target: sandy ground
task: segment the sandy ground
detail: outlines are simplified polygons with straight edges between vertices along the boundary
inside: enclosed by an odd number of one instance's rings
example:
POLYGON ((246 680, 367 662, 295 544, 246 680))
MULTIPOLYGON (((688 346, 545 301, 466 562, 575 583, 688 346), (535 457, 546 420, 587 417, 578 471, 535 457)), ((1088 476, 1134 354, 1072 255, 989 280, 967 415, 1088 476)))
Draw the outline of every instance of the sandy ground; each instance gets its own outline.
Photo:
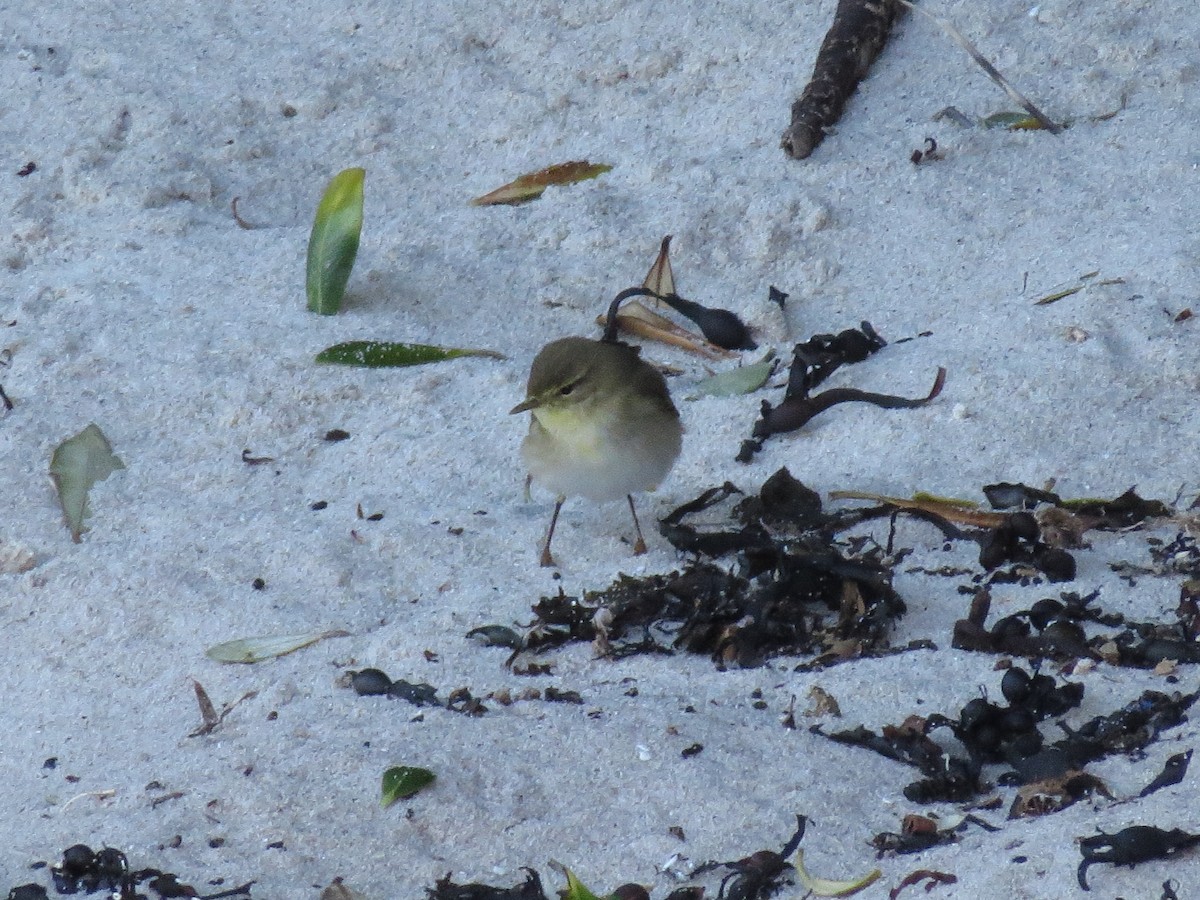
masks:
MULTIPOLYGON (((739 311, 785 356, 793 340, 870 322, 889 340, 929 332, 835 376, 835 383, 920 396, 940 364, 950 372, 943 396, 919 411, 842 405, 740 466, 732 460, 764 397, 686 401, 705 365, 659 345, 644 354, 684 370, 672 383, 687 430, 682 459, 656 495, 642 500, 645 522, 727 478, 750 490, 784 464, 810 487, 981 498, 984 483, 1054 479, 1063 496, 1113 496, 1129 488, 1185 507, 1200 489, 1200 343, 1181 310, 1200 307, 1200 69, 1195 18, 1188 2, 930 3, 1053 117, 1074 122, 1061 136, 966 128, 931 117, 949 104, 974 117, 1014 106, 933 23, 909 16, 834 133, 806 163, 787 160, 777 143, 832 14, 833 4, 539 2, 17 3, 0 7, 0 236, 1 383, 14 405, 0 420, 0 630, 4 646, 0 890, 46 876, 28 868, 77 842, 122 848, 134 864, 172 870, 205 891, 254 879, 259 900, 313 898, 337 875, 372 900, 419 897, 440 876, 508 885, 558 859, 597 891, 639 880, 661 897, 692 864, 782 845, 800 812, 811 817, 806 858, 818 874, 847 875, 876 866, 868 840, 920 807, 903 799, 909 769, 779 724, 789 702, 819 684, 839 699, 845 725, 879 726, 914 711, 950 711, 999 682, 993 657, 950 650, 950 629, 965 607, 954 580, 901 573, 895 585, 912 609, 894 639, 932 638, 941 649, 797 675, 789 658, 755 670, 718 672, 707 658, 594 659, 587 646, 554 654, 552 676, 522 679, 464 634, 481 623, 523 624, 540 595, 605 587, 618 573, 667 572, 684 561, 655 533, 647 556, 630 558, 624 504, 567 504, 558 537, 559 573, 534 564, 551 498, 523 501, 518 448, 525 423, 509 417, 535 351, 553 336, 584 334, 615 292, 641 281, 663 235, 673 233, 675 275, 685 296, 739 311), (343 313, 327 319, 304 311, 304 254, 313 212, 327 179, 349 165, 367 169, 364 237, 343 313), (368 667, 476 695, 550 685, 581 692, 583 705, 524 701, 477 717, 354 695, 334 683, 346 668, 368 667), (46 472, 53 447, 94 420, 128 467, 94 489, 89 532, 72 544, 46 472), (315 366, 317 350, 356 337, 493 348, 508 355, 391 372, 315 366), (477 209, 466 202, 525 171, 579 158, 613 164, 611 173, 521 207, 477 209), (350 634, 251 668, 210 662, 204 649, 230 638, 340 627, 350 634), (391 764, 427 765, 439 775, 432 790, 388 810, 378 804, 380 773, 391 764), (222 705, 256 690, 203 738, 191 679, 222 705), (1098 270, 1084 290, 1047 307, 1032 301, 1098 270), (946 158, 915 167, 908 156, 933 136, 946 158), (792 295, 784 322, 766 301, 770 284, 792 295), (250 467, 241 451, 275 460, 250 467)), ((957 846, 878 861, 885 877, 862 896, 883 897, 916 867, 956 873, 940 897, 1050 898, 1076 895, 1077 837, 1142 821, 1199 831, 1194 776, 1130 804, 1097 798, 1055 815, 968 832, 957 846)), ((1178 599, 1179 579, 1118 580, 1107 563, 1147 560, 1146 534, 1096 535, 1071 586, 1131 616, 1166 617, 1178 599)), ((1095 896, 1158 897, 1168 877, 1189 897, 1200 883, 1200 854, 1132 869, 1093 868, 1095 896)), ((1089 673, 1076 723, 1134 698, 1145 688, 1196 690, 1196 673, 1183 667, 1178 683, 1101 664, 1089 673)), ((1117 757, 1093 766, 1118 798, 1134 797, 1168 756, 1196 744, 1191 723, 1166 733, 1141 762, 1117 757)), ((915 566, 974 566, 978 548, 903 519, 896 536, 915 566)), ((999 589, 997 609, 1014 611, 1060 587, 999 589)))

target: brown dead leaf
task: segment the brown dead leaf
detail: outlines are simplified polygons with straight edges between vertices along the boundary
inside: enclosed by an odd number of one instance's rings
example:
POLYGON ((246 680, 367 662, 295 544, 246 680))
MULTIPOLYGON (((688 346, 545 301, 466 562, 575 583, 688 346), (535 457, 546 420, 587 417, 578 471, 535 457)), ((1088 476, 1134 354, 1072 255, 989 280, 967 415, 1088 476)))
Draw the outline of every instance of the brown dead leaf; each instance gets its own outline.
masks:
POLYGON ((1006 513, 982 511, 955 501, 930 497, 915 499, 900 498, 867 492, 846 490, 830 491, 829 498, 835 500, 865 500, 897 507, 903 509, 917 510, 939 516, 953 523, 972 527, 995 528, 1003 524, 1007 518, 1006 513))
POLYGON ((669 248, 672 236, 668 235, 662 239, 659 255, 649 271, 643 284, 645 288, 660 296, 676 294, 672 268, 669 258, 669 248))
POLYGON ((553 165, 535 172, 523 174, 513 181, 489 193, 471 200, 471 204, 476 206, 491 205, 515 205, 539 198, 547 187, 553 185, 565 185, 595 178, 613 168, 607 164, 595 164, 582 160, 553 165))
POLYGON ((809 691, 807 695, 811 705, 805 710, 804 715, 810 717, 832 716, 839 719, 842 714, 838 703, 835 697, 819 686, 814 685, 809 691))
POLYGON ((1177 674, 1178 664, 1177 660, 1167 659, 1163 659, 1154 667, 1153 672, 1155 675, 1165 677, 1177 674))
POLYGON ((205 689, 197 680, 193 679, 194 692, 199 706, 203 724, 197 734, 208 734, 220 723, 220 718, 205 689))

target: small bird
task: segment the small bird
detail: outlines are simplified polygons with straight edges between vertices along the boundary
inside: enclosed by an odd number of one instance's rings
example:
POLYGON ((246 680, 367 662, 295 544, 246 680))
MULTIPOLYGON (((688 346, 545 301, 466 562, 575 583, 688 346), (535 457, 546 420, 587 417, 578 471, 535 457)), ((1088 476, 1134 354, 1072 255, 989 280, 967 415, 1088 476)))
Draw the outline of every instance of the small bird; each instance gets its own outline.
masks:
POLYGON ((531 479, 557 494, 556 506, 541 550, 540 565, 554 566, 550 546, 559 513, 566 497, 579 495, 598 502, 627 497, 636 530, 635 556, 646 551, 632 496, 633 492, 657 488, 680 454, 683 428, 661 372, 640 358, 638 349, 618 341, 568 337, 550 342, 535 356, 528 379, 526 399, 511 410, 510 414, 532 412, 529 430, 521 449, 531 479))

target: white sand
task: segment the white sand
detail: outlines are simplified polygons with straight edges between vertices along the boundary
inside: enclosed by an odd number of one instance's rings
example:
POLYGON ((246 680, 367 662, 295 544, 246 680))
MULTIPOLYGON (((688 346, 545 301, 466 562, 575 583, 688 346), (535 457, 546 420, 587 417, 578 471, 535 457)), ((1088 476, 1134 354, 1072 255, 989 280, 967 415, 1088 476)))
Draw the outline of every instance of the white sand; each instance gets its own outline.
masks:
MULTIPOLYGON (((992 657, 949 650, 951 624, 965 609, 954 580, 902 574, 896 585, 913 609, 894 639, 933 638, 942 649, 799 676, 786 659, 759 670, 720 673, 704 658, 593 659, 585 646, 554 655, 552 678, 517 678, 463 634, 480 623, 525 623, 539 595, 604 587, 618 573, 666 572, 683 562, 656 533, 647 557, 629 558, 625 506, 568 504, 556 543, 562 580, 534 565, 549 498, 523 503, 517 450, 525 423, 508 417, 538 346, 562 334, 595 334, 592 319, 618 290, 639 282, 668 232, 681 293, 769 325, 768 285, 789 291, 792 339, 870 322, 888 339, 932 331, 835 376, 835 383, 920 396, 941 364, 950 372, 944 396, 920 411, 844 405, 768 445, 750 467, 731 461, 761 398, 684 402, 685 453, 657 496, 642 500, 645 521, 727 478, 750 490, 783 464, 812 488, 967 496, 993 480, 1056 481, 1064 496, 1195 497, 1200 469, 1200 325, 1171 318, 1200 304, 1200 58, 1192 4, 1165 2, 932 3, 1052 116, 1076 121, 1062 136, 965 129, 930 117, 948 104, 978 116, 1014 105, 927 19, 907 18, 834 135, 805 163, 787 159, 777 145, 835 4, 497 3, 18 3, 0 7, 0 182, 3 186, 0 346, 13 350, 0 382, 16 406, 0 420, 0 542, 37 557, 32 570, 0 575, 3 821, 0 890, 39 876, 27 867, 77 841, 121 847, 136 865, 170 869, 189 882, 255 880, 258 900, 312 898, 338 874, 372 900, 415 897, 442 875, 509 885, 557 858, 597 891, 640 880, 661 898, 674 882, 657 871, 674 853, 694 863, 782 845, 798 812, 812 816, 806 856, 818 874, 845 875, 875 866, 868 839, 919 808, 902 797, 910 769, 779 725, 789 701, 819 683, 839 699, 846 725, 881 725, 914 711, 949 711, 998 681, 992 657), (345 310, 334 319, 304 311, 303 264, 311 217, 327 179, 352 164, 367 168, 366 227, 345 310), (354 695, 333 685, 343 668, 370 665, 448 691, 557 686, 582 692, 584 706, 525 702, 477 717, 354 695), (46 474, 52 448, 94 420, 129 467, 94 489, 90 532, 72 544, 46 474), (497 348, 509 355, 392 372, 316 367, 316 351, 354 337, 497 348), (615 165, 610 174, 518 208, 473 209, 467 201, 530 169, 581 157, 615 165), (220 666, 203 655, 217 641, 330 627, 352 634, 256 667, 220 666), (378 778, 392 764, 428 765, 440 780, 416 799, 382 811, 378 778), (192 677, 221 705, 255 690, 210 737, 188 738, 199 723, 192 677), (1033 300, 1094 270, 1110 283, 1039 308, 1033 300), (908 159, 932 135, 947 158, 917 168, 908 159), (261 230, 238 229, 229 211, 232 198, 261 230), (245 447, 276 462, 252 468, 239 459, 245 447), (335 426, 353 434, 341 444, 321 440, 335 426)), ((880 862, 885 878, 862 896, 882 897, 915 867, 955 872, 960 883, 930 896, 1051 898, 1075 895, 1076 837, 1141 821, 1198 830, 1195 773, 1178 786, 1123 806, 1099 799, 1057 815, 967 834, 960 845, 880 862)), ((1133 616, 1169 618, 1179 579, 1123 584, 1106 569, 1112 559, 1146 560, 1144 535, 1096 535, 1071 586, 1133 616)), ((1128 869, 1093 868, 1095 896, 1156 897, 1169 876, 1190 896, 1200 881, 1200 855, 1128 869)), ((1092 767, 1119 797, 1130 797, 1198 733, 1191 723, 1164 735, 1142 763, 1113 758, 1092 767)), ((1165 681, 1101 665, 1087 677, 1081 722, 1165 681)), ((919 565, 972 565, 972 544, 943 553, 934 528, 904 521, 897 536, 919 565)), ((645 354, 687 370, 671 384, 680 399, 705 372, 698 361, 654 345, 645 354)), ((997 610, 1018 610, 1059 587, 998 590, 997 610)), ((786 353, 791 340, 768 327, 766 339, 786 353)))

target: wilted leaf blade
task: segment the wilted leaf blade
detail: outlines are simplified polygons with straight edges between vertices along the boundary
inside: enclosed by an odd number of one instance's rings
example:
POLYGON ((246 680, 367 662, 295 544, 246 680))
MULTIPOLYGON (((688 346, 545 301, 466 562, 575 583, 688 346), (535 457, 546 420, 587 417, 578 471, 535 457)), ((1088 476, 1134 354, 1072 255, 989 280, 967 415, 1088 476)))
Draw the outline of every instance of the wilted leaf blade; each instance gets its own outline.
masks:
POLYGON ((1041 130, 1045 127, 1034 117, 1026 113, 1010 111, 1003 111, 986 116, 982 121, 983 126, 990 129, 1001 128, 1011 130, 1041 130))
POLYGON ((316 632, 247 638, 225 642, 211 647, 206 652, 206 656, 215 661, 228 663, 251 664, 290 653, 327 638, 347 636, 349 632, 335 629, 316 632))
POLYGON ((363 220, 363 189, 365 170, 361 168, 348 168, 337 174, 330 182, 319 204, 309 239, 306 274, 306 288, 309 311, 332 316, 338 311, 358 250, 363 220))
POLYGON ((772 349, 758 362, 708 377, 696 385, 696 396, 728 397, 751 393, 762 387, 770 378, 776 367, 775 354, 772 349))
POLYGON ((351 341, 332 346, 320 352, 316 357, 315 362, 375 368, 412 366, 471 356, 504 359, 503 355, 495 351, 484 349, 460 348, 447 348, 431 345, 374 341, 351 341))
POLYGON ((92 422, 78 434, 62 442, 53 452, 50 467, 50 474, 57 491, 67 524, 75 542, 80 543, 84 518, 88 513, 87 502, 89 489, 97 482, 104 480, 115 471, 125 467, 122 461, 113 454, 111 444, 98 426, 92 422))
POLYGON ((879 869, 873 869, 864 875, 857 878, 842 880, 836 880, 814 877, 805 868, 802 850, 797 850, 793 864, 796 870, 799 883, 805 890, 818 897, 847 897, 859 892, 879 879, 883 875, 879 869))
POLYGON ((613 166, 606 164, 595 164, 582 160, 548 166, 535 172, 523 174, 513 181, 489 193, 471 200, 472 205, 513 205, 527 202, 539 197, 549 185, 565 185, 595 178, 611 170, 613 166))

